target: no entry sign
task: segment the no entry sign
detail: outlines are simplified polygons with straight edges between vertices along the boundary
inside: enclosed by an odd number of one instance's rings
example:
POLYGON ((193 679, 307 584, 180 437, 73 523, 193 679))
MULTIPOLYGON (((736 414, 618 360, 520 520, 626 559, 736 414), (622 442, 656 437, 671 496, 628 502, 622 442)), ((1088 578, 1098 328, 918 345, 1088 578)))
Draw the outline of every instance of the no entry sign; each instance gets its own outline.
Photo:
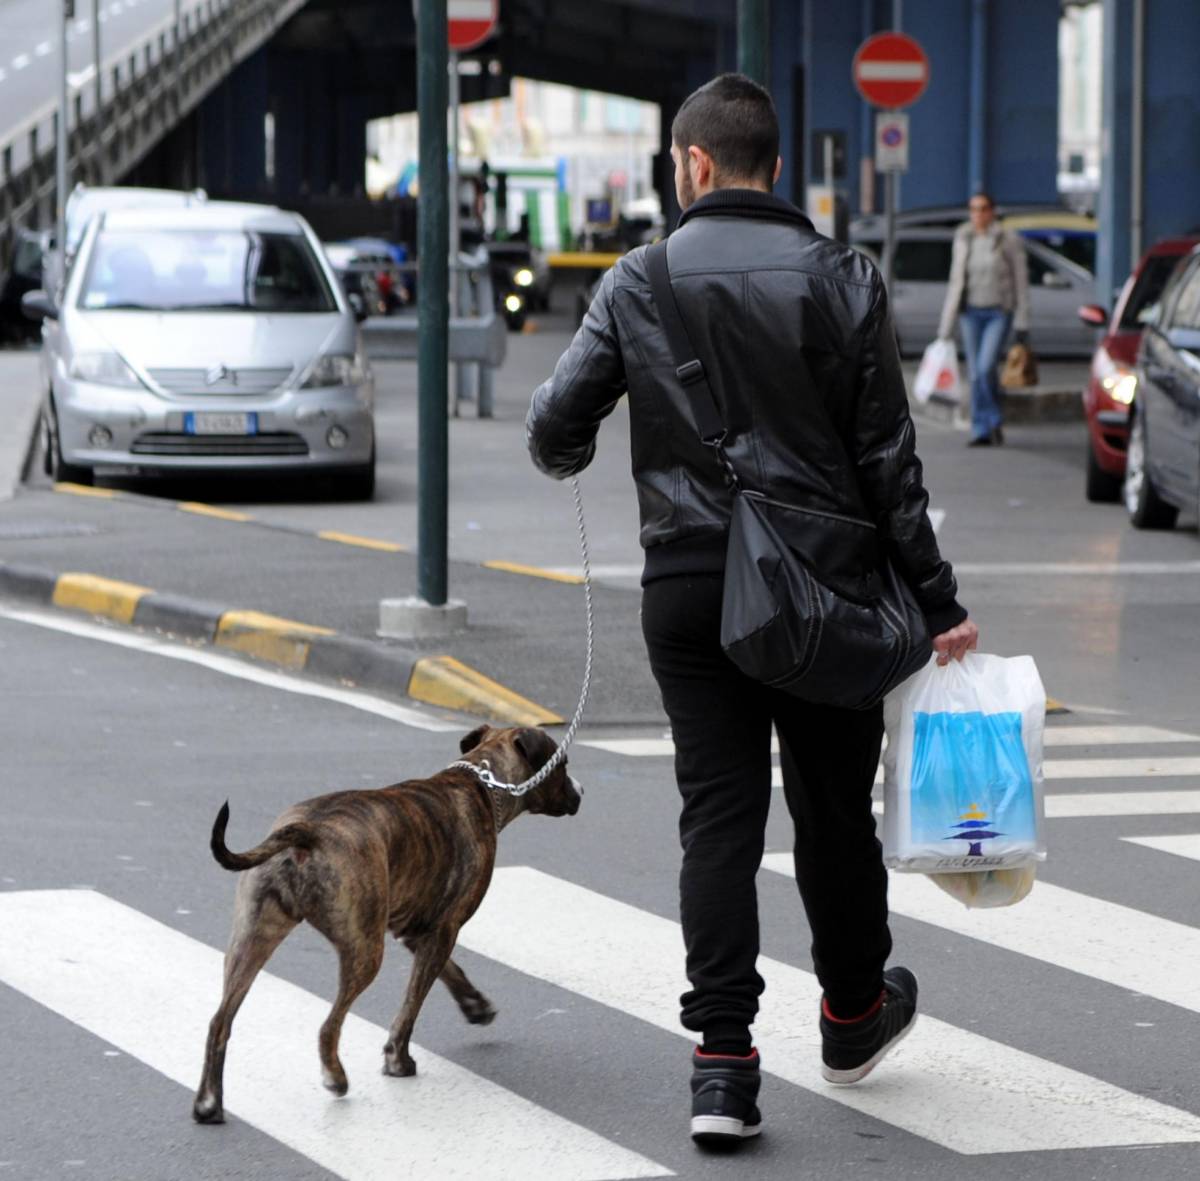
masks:
POLYGON ((924 93, 929 81, 929 61, 923 49, 915 39, 901 33, 885 32, 870 37, 859 48, 853 60, 853 80, 861 95, 873 105, 888 109, 903 108, 913 103, 924 93))
POLYGON ((498 0, 448 0, 447 6, 448 24, 448 47, 451 52, 465 52, 478 47, 492 35, 498 19, 498 0))

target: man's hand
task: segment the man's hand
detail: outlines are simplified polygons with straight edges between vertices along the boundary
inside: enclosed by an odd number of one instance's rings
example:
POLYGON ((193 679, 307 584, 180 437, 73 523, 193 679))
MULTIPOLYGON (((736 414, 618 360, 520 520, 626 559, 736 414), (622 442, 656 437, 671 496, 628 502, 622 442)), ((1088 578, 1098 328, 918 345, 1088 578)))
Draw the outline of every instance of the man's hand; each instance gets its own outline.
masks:
POLYGON ((961 661, 967 652, 977 648, 978 628, 969 618, 955 627, 934 637, 932 641, 934 650, 937 654, 939 667, 947 665, 952 658, 961 661))

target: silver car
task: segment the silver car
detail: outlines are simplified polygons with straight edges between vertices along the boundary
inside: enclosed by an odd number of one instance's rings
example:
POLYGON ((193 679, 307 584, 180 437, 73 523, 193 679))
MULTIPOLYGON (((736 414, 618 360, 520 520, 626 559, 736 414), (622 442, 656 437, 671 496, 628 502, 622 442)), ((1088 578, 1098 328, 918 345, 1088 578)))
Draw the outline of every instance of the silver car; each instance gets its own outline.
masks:
MULTIPOLYGON (((902 354, 918 356, 936 335, 949 277, 954 229, 940 226, 904 226, 897 229, 891 309, 902 354)), ((1095 349, 1096 332, 1078 319, 1079 304, 1093 301, 1095 281, 1091 272, 1047 246, 1022 236, 1029 268, 1030 318, 1030 345, 1039 356, 1090 357, 1095 349)), ((850 244, 879 261, 883 241, 860 231, 861 236, 852 231, 850 244)))
POLYGON ((340 474, 350 493, 368 498, 374 490, 374 383, 353 311, 311 229, 300 216, 265 206, 213 202, 186 209, 131 209, 100 213, 92 219, 71 264, 60 305, 42 291, 25 295, 26 310, 44 316, 42 364, 46 392, 43 413, 48 473, 58 480, 89 482, 94 475, 163 473, 183 470, 215 472, 316 471, 340 474))

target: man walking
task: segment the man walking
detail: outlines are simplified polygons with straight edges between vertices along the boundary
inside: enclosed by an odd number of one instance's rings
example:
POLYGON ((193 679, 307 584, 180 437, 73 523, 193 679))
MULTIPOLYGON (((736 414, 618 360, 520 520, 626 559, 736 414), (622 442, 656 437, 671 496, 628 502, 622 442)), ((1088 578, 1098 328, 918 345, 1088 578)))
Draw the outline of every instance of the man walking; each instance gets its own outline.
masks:
MULTIPOLYGON (((582 471, 593 457, 599 424, 627 391, 644 560, 642 618, 650 660, 671 724, 681 798, 681 911, 690 989, 681 997, 683 1025, 704 1038, 693 1054, 692 1135, 700 1143, 731 1143, 759 1133, 759 1060, 749 1033, 764 985, 755 968, 759 945, 756 889, 771 791, 770 729, 778 732, 786 803, 794 821, 796 877, 812 933, 812 955, 824 994, 820 1015, 824 1075, 831 1083, 856 1083, 905 1034, 915 1018, 917 983, 907 968, 884 969, 892 946, 887 923, 886 878, 870 800, 883 734, 882 707, 853 711, 806 702, 749 679, 724 656, 720 642, 722 579, 733 494, 710 448, 703 445, 650 289, 645 247, 628 254, 609 272, 554 376, 535 392, 526 422, 534 463, 558 479, 582 471)), ((769 191, 779 174, 777 118, 768 92, 742 75, 722 75, 687 98, 672 125, 676 188, 683 215, 667 246, 670 275, 681 316, 700 355, 725 425, 724 450, 744 484, 771 498, 826 513, 832 530, 865 504, 894 564, 920 603, 942 664, 974 647, 977 631, 955 599, 957 584, 934 538, 883 284, 870 260, 818 234, 804 214, 769 191)))

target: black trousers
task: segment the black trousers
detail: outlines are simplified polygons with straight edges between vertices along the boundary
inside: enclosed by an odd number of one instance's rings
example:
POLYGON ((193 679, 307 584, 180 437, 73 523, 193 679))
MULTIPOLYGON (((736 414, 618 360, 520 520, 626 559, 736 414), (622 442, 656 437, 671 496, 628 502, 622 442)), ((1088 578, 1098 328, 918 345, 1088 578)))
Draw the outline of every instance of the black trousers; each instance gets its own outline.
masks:
POLYGON ((882 970, 891 949, 886 900, 887 880, 872 813, 871 794, 882 743, 882 708, 854 711, 809 704, 748 679, 726 658, 718 642, 723 581, 720 575, 684 575, 652 581, 644 588, 642 622, 651 664, 673 730, 677 782, 682 798, 680 833, 683 853, 680 888, 687 975, 692 988, 681 997, 683 1027, 699 1032, 749 1027, 756 1014, 764 983, 756 970, 759 933, 755 879, 762 859, 771 793, 771 724, 779 736, 785 799, 794 823, 796 879, 809 922, 816 974, 835 1013, 855 1014, 870 1006, 882 990, 882 970))

